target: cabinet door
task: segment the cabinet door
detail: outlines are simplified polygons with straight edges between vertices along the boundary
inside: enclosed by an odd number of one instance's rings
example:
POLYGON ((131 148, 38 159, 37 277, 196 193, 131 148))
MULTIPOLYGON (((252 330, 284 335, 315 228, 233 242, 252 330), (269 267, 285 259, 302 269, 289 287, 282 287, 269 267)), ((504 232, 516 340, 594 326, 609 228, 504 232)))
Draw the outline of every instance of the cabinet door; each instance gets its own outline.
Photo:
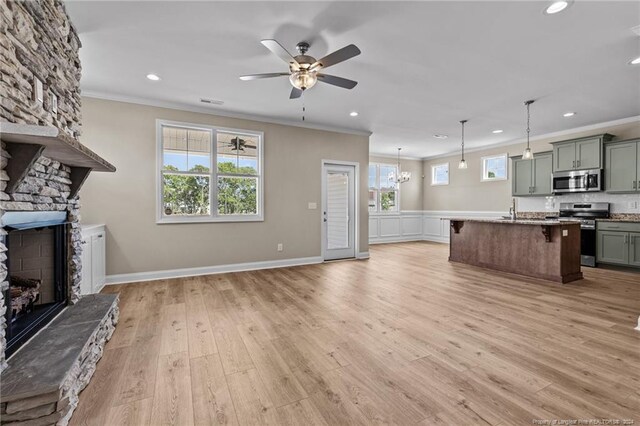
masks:
POLYGON ((640 266, 640 233, 629 233, 629 264, 635 266, 640 266))
POLYGON ((631 192, 635 190, 637 186, 638 174, 637 168, 638 158, 637 148, 638 142, 632 142, 630 143, 607 145, 605 151, 606 156, 605 173, 605 189, 609 192, 631 192))
POLYGON ((637 172, 636 183, 636 188, 639 192, 640 190, 640 142, 636 142, 636 152, 637 156, 636 167, 637 172))
POLYGON ((602 263, 627 264, 629 263, 629 245, 628 243, 629 233, 625 232, 603 231, 597 231, 597 261, 602 263))
POLYGON ((553 159, 552 155, 543 155, 534 157, 533 172, 533 195, 551 195, 553 191, 552 178, 552 171, 553 159))
POLYGON ((92 284, 93 292, 97 293, 101 290, 105 283, 106 274, 105 267, 105 243, 104 232, 99 233, 91 236, 91 253, 92 275, 92 284))
POLYGON ((600 138, 590 139, 576 142, 576 160, 575 169, 602 169, 602 143, 600 138))
POLYGON ((82 234, 82 243, 81 266, 81 284, 80 286, 82 295, 91 294, 93 293, 92 276, 91 253, 91 244, 89 244, 90 238, 82 234))
POLYGON ((513 160, 513 174, 512 195, 519 196, 530 195, 530 190, 532 186, 532 160, 516 159, 518 160, 513 160))
POLYGON ((554 145, 553 155, 554 161, 553 171, 569 171, 574 170, 575 166, 576 158, 576 146, 575 142, 568 142, 570 143, 560 144, 554 145))

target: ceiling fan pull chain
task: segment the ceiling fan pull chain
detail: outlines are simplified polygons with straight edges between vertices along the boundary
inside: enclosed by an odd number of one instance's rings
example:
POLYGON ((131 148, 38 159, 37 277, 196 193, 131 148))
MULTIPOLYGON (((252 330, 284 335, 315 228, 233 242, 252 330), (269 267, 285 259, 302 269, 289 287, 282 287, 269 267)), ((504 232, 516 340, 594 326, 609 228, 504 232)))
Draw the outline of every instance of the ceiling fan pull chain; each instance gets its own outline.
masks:
POLYGON ((305 121, 305 112, 306 112, 304 96, 304 92, 303 90, 301 95, 302 99, 302 104, 303 102, 302 109, 302 121, 305 121))

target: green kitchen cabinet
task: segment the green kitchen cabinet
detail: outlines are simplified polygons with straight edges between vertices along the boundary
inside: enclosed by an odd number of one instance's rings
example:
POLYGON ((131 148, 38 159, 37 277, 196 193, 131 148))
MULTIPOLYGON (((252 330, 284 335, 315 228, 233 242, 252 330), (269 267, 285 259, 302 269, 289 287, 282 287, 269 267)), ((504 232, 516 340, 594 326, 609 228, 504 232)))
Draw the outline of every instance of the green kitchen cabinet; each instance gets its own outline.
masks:
POLYGON ((526 196, 531 195, 532 177, 533 162, 530 160, 518 159, 514 159, 512 165, 513 163, 512 171, 513 175, 512 190, 512 195, 517 196, 526 196))
POLYGON ((629 265, 636 266, 640 266, 640 233, 634 233, 629 233, 629 265))
POLYGON ((553 161, 551 152, 536 153, 531 161, 524 159, 520 156, 512 157, 512 171, 513 175, 512 184, 512 196, 543 196, 552 194, 552 173, 553 161))
POLYGON ((607 144, 605 148, 605 190, 608 192, 635 192, 638 187, 639 160, 638 153, 640 143, 637 141, 627 141, 629 142, 607 144))
POLYGON ((553 192, 553 183, 552 174, 553 158, 552 153, 548 153, 544 154, 538 154, 534 156, 533 163, 534 161, 533 170, 533 186, 532 195, 551 195, 553 192))
POLYGON ((640 223, 634 222, 618 222, 598 221, 597 226, 597 262, 629 266, 636 267, 640 267, 640 223))
POLYGON ((614 136, 607 134, 578 139, 558 142, 553 143, 553 172, 580 170, 597 169, 601 169, 603 165, 603 142, 611 140, 614 136))

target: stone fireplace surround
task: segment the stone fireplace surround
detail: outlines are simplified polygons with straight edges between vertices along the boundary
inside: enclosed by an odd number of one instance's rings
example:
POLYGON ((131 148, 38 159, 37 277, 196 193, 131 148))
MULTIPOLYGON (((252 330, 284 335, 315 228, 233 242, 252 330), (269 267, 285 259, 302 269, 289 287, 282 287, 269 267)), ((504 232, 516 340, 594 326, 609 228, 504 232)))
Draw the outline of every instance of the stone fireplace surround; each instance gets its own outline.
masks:
POLYGON ((42 0, 16 1, 0 1, 0 166, 0 307, 0 424, 57 425, 67 424, 78 402, 78 393, 89 383, 106 342, 113 332, 118 316, 117 295, 94 295, 82 297, 80 293, 81 263, 80 205, 78 191, 91 171, 114 172, 116 168, 78 142, 77 137, 81 134, 80 91, 81 66, 79 56, 80 40, 67 14, 62 0, 42 0), (13 355, 9 360, 5 359, 5 331, 7 318, 4 297, 9 285, 6 238, 7 231, 2 224, 2 217, 6 211, 32 211, 65 212, 68 225, 67 301, 70 305, 13 355))

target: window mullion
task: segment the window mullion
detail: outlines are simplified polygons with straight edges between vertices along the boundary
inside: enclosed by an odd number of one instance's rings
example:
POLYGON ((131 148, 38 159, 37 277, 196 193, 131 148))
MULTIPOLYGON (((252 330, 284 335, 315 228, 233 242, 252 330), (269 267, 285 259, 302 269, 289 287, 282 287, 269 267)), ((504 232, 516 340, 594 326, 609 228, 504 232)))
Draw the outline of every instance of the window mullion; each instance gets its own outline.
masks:
POLYGON ((211 181, 210 186, 210 215, 214 218, 218 216, 217 205, 218 207, 217 171, 217 131, 214 129, 211 130, 212 135, 211 140, 211 164, 210 168, 211 172, 210 177, 211 181))

